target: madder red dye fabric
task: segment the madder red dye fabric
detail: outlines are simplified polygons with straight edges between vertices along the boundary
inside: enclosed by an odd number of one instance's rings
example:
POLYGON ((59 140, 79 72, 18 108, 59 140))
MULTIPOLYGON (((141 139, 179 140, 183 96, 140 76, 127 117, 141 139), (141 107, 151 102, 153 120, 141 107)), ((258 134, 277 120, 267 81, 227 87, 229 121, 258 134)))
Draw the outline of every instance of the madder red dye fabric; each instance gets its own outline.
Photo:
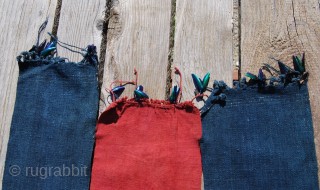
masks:
POLYGON ((97 124, 96 141, 92 171, 91 186, 90 190, 107 190, 128 189, 133 190, 150 189, 187 190, 200 189, 202 169, 199 142, 202 134, 201 127, 201 120, 199 110, 190 102, 181 103, 177 105, 163 101, 153 100, 144 100, 142 104, 132 99, 128 100, 124 98, 111 104, 102 114, 99 119, 97 124))

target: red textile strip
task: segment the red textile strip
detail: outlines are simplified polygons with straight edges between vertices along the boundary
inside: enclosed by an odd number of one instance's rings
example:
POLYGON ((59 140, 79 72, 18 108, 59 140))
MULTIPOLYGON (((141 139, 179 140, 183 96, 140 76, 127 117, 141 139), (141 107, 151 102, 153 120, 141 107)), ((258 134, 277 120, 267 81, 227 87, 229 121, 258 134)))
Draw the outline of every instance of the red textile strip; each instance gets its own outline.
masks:
POLYGON ((201 177, 202 171, 200 149, 198 140, 202 135, 200 114, 198 109, 190 102, 180 103, 178 108, 176 104, 166 104, 166 101, 141 99, 143 104, 137 102, 133 99, 127 100, 124 98, 112 103, 102 114, 97 122, 96 143, 92 171, 91 185, 90 190, 139 190, 143 189, 154 190, 164 189, 173 190, 199 190, 201 186, 201 177))

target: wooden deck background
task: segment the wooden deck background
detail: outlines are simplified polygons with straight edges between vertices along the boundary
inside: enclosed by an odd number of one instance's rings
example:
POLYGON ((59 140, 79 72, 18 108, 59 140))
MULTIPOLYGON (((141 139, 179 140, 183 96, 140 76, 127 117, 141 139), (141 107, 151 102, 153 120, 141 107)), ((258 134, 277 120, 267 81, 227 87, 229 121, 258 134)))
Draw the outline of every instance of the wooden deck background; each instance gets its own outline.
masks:
MULTIPOLYGON (((18 68, 16 57, 20 52, 30 49, 36 41, 38 28, 48 16, 49 22, 47 27, 40 39, 49 38, 46 32, 50 31, 57 35, 61 41, 81 47, 85 47, 90 44, 94 44, 98 47, 100 64, 99 75, 99 81, 102 86, 100 106, 100 113, 108 106, 111 101, 109 94, 103 89, 109 86, 112 81, 119 80, 135 80, 133 69, 137 69, 139 74, 138 83, 144 86, 145 92, 153 99, 163 99, 168 98, 171 86, 179 83, 179 76, 174 71, 173 67, 178 67, 182 73, 182 101, 191 100, 194 95, 194 89, 191 72, 203 77, 207 72, 211 72, 210 87, 214 80, 224 80, 230 87, 232 83, 232 72, 235 67, 240 69, 241 78, 247 71, 256 73, 263 62, 267 62, 273 65, 277 64, 268 59, 269 55, 292 65, 291 55, 301 55, 306 52, 306 67, 310 74, 310 79, 308 84, 313 117, 316 149, 319 163, 320 157, 320 67, 318 62, 320 53, 320 8, 318 0, 281 0, 277 1, 265 0, 213 0, 209 1, 191 0, 81 0, 74 1, 68 0, 0 0, 0 53, 0 107, 0 185, 2 180, 12 115, 14 107, 18 75, 18 68)), ((76 62, 81 60, 80 56, 59 47, 58 51, 59 55, 76 62)), ((123 96, 132 97, 134 86, 128 85, 123 96)), ((196 105, 200 107, 204 103, 195 101, 196 105)))

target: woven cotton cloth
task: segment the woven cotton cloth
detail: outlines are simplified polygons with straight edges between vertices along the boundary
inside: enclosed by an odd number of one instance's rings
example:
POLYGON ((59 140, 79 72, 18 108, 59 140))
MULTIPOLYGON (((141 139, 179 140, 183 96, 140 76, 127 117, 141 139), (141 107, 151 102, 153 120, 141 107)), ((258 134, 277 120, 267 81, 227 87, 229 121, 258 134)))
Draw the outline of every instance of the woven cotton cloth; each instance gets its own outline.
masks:
POLYGON ((80 190, 89 188, 91 168, 91 164, 94 142, 94 134, 96 125, 99 99, 97 78, 96 74, 97 70, 97 63, 91 60, 97 60, 95 55, 91 55, 94 59, 86 57, 81 63, 65 62, 65 58, 39 57, 34 52, 24 52, 18 57, 19 71, 19 76, 15 106, 12 121, 6 158, 2 190, 14 189, 17 190, 53 189, 80 190))
POLYGON ((171 104, 167 104, 163 101, 151 100, 144 100, 140 103, 131 99, 127 101, 125 98, 112 103, 101 115, 97 123, 96 142, 92 172, 91 185, 90 190, 139 190, 144 189, 153 190, 166 189, 170 190, 195 189, 199 190, 201 186, 201 161, 199 141, 201 137, 201 122, 199 110, 190 102, 181 103, 177 105, 171 104))
POLYGON ((231 189, 244 190, 273 189, 295 189, 299 190, 306 189, 318 189, 317 161, 315 151, 313 128, 309 98, 307 86, 304 83, 299 90, 299 84, 293 83, 283 89, 283 84, 272 86, 268 86, 264 89, 258 92, 258 87, 250 87, 230 89, 226 89, 218 96, 211 95, 202 110, 202 127, 203 133, 201 147, 204 181, 204 186, 206 190, 217 189, 226 190, 231 189))

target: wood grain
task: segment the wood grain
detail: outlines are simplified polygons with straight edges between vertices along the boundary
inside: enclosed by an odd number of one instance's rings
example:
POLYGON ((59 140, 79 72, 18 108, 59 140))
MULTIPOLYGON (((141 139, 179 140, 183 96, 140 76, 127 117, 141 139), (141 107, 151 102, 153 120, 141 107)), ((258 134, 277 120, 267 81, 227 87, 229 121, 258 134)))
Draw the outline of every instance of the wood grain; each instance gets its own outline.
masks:
POLYGON ((22 0, 11 0, 13 1, 0 0, 0 13, 1 17, 0 22, 0 35, 1 39, 0 44, 1 59, 0 66, 0 108, 0 150, 0 190, 1 188, 6 155, 12 117, 16 95, 16 90, 18 78, 18 73, 19 69, 17 64, 16 57, 20 52, 28 50, 36 43, 37 39, 38 29, 48 16, 48 24, 45 30, 42 34, 40 40, 41 41, 45 38, 49 39, 48 35, 45 34, 52 29, 53 18, 56 6, 56 1, 46 0, 38 0, 34 1, 22 0))
MULTIPOLYGON (((58 31, 57 35, 60 41, 82 48, 84 48, 89 45, 94 44, 97 48, 99 52, 101 43, 102 37, 103 22, 105 14, 104 14, 106 2, 105 0, 94 0, 90 1, 86 0, 81 0, 73 1, 65 0, 67 1, 62 1, 58 31)), ((57 46, 59 57, 67 57, 70 61, 77 62, 81 61, 83 57, 79 54, 72 52, 59 46, 57 46)), ((75 50, 77 49, 71 48, 75 50)))
MULTIPOLYGON (((100 107, 100 114, 112 101, 111 96, 104 89, 109 87, 112 81, 124 80, 129 81, 135 80, 134 67, 138 72, 138 84, 143 85, 145 93, 152 99, 164 99, 165 97, 169 43, 171 0, 150 0, 146 1, 142 0, 134 0, 130 1, 114 0, 111 9, 112 18, 109 21, 109 27, 107 37, 107 46, 104 70, 104 75, 100 107)), ((134 85, 125 85, 126 89, 121 97, 127 96, 133 98, 134 85)), ((114 87, 120 84, 115 84, 114 87)))
MULTIPOLYGON (((212 87, 214 80, 224 80, 228 86, 232 86, 233 61, 232 46, 232 28, 233 0, 217 1, 219 0, 209 1, 177 0, 176 18, 173 67, 177 67, 182 73, 182 97, 181 102, 191 100, 195 95, 194 91, 195 89, 191 75, 193 73, 202 79, 208 71, 211 75, 208 87, 212 87)), ((179 77, 176 73, 173 77, 173 85, 179 84, 179 77)), ((202 100, 197 103, 195 99, 194 103, 200 108, 203 104, 202 100)), ((208 91, 204 94, 211 94, 208 91)))
POLYGON ((301 57, 304 51, 306 54, 306 68, 310 75, 308 84, 313 120, 316 149, 319 167, 320 153, 320 67, 319 63, 320 47, 320 13, 318 0, 303 0, 281 1, 259 0, 261 1, 249 0, 241 1, 241 69, 242 77, 247 72, 257 73, 261 65, 265 62, 277 67, 277 62, 268 59, 269 55, 292 66, 292 54, 301 57))

